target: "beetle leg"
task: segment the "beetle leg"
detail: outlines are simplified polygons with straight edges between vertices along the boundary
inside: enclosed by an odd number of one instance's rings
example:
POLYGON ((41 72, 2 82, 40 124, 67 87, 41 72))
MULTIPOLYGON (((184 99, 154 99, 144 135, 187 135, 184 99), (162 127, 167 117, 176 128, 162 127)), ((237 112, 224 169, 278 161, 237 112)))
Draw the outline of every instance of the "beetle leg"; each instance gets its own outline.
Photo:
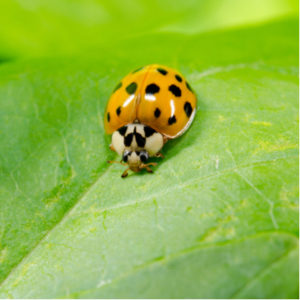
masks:
POLYGON ((151 162, 144 165, 145 166, 155 166, 158 164, 155 162, 151 162))
POLYGON ((146 169, 148 173, 153 173, 153 171, 150 167, 146 166, 145 165, 145 169, 146 169))
POLYGON ((130 168, 129 167, 122 173, 121 177, 124 178, 128 176, 128 171, 130 168))
POLYGON ((159 157, 163 159, 164 157, 164 155, 160 152, 159 152, 155 154, 155 157, 159 157))
POLYGON ((107 161, 107 163, 117 163, 122 165, 127 166, 128 164, 121 161, 107 161))
POLYGON ((148 173, 153 173, 153 170, 148 166, 155 166, 158 164, 154 162, 149 162, 151 163, 143 164, 140 166, 140 169, 146 169, 148 173))
POLYGON ((163 136, 163 144, 164 144, 170 139, 165 136, 163 136))

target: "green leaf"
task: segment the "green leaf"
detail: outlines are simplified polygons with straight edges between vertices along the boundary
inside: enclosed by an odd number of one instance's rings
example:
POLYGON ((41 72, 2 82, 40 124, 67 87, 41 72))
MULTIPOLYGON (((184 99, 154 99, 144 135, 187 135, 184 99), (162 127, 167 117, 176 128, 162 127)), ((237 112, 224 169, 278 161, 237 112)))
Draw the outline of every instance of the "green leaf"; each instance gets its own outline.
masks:
POLYGON ((105 46, 97 56, 80 55, 72 58, 48 58, 21 60, 4 64, 0 67, 0 168, 0 296, 19 298, 60 298, 64 297, 143 298, 294 298, 298 297, 298 95, 298 19, 286 19, 259 26, 200 34, 195 33, 155 32, 125 39, 105 46), (108 147, 110 140, 104 133, 102 120, 106 102, 115 84, 133 68, 155 62, 179 69, 192 85, 198 97, 198 110, 193 124, 185 135, 166 144, 163 151, 165 157, 154 170, 154 174, 138 173, 121 180, 122 165, 107 165, 106 160, 118 158, 108 147))

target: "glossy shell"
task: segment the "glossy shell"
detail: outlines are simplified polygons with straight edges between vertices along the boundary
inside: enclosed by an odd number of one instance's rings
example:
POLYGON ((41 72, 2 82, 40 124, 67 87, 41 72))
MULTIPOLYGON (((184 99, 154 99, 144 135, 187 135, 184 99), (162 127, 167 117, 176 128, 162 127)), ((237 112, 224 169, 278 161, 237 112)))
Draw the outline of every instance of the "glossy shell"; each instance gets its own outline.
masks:
POLYGON ((111 134, 122 126, 135 122, 147 125, 151 127, 168 138, 174 138, 184 133, 191 123, 194 117, 196 109, 196 97, 188 83, 180 73, 173 69, 160 65, 150 65, 134 71, 126 76, 117 85, 110 98, 106 109, 104 121, 105 131, 109 134, 111 134))

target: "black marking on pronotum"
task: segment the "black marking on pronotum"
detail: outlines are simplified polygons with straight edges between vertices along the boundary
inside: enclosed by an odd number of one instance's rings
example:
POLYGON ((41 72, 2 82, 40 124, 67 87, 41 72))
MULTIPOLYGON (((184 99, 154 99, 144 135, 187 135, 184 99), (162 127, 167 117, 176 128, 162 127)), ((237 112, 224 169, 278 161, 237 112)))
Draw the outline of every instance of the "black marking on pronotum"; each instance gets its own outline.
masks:
POLYGON ((133 134, 135 135, 136 142, 139 147, 143 148, 145 146, 146 140, 142 135, 136 132, 136 128, 135 126, 133 134))
POLYGON ((193 109, 190 103, 191 102, 185 102, 184 106, 184 110, 188 118, 189 116, 190 118, 190 116, 192 113, 193 109))
POLYGON ((145 67, 140 67, 136 69, 137 70, 132 71, 132 74, 137 72, 143 69, 145 67))
POLYGON ((154 134, 156 131, 152 128, 148 126, 145 126, 144 129, 146 138, 147 137, 148 137, 154 134))
POLYGON ((137 84, 134 82, 133 82, 129 84, 126 88, 127 93, 131 95, 132 94, 134 94, 137 88, 137 84))
POLYGON ((125 136, 127 130, 127 126, 124 126, 120 128, 119 127, 118 132, 121 134, 119 135, 125 136))
POLYGON ((110 113, 108 111, 107 116, 107 121, 110 122, 110 113))
POLYGON ((168 124, 171 125, 174 123, 176 123, 176 118, 174 114, 173 116, 168 119, 168 124))
POLYGON ((157 68, 157 71, 163 75, 166 75, 168 73, 165 69, 161 68, 157 68))
POLYGON ((119 82, 114 89, 113 92, 117 91, 122 85, 122 82, 119 82))
POLYGON ((124 137, 124 142, 125 146, 129 147, 131 145, 133 138, 133 133, 131 133, 127 135, 124 137))
POLYGON ((151 84, 150 84, 147 86, 145 92, 146 90, 146 94, 153 94, 158 93, 160 89, 159 86, 154 83, 153 83, 151 84))
POLYGON ((187 81, 186 84, 186 86, 192 93, 193 91, 191 87, 187 81))
POLYGON ((157 118, 160 116, 161 112, 159 108, 156 108, 154 112, 154 116, 157 118))
POLYGON ((182 77, 180 75, 176 74, 175 77, 179 82, 182 82, 182 77))
POLYGON ((173 84, 169 86, 169 90, 174 96, 179 97, 181 96, 181 89, 177 86, 173 84))
POLYGON ((116 110, 116 114, 119 116, 121 112, 121 107, 119 106, 116 110))

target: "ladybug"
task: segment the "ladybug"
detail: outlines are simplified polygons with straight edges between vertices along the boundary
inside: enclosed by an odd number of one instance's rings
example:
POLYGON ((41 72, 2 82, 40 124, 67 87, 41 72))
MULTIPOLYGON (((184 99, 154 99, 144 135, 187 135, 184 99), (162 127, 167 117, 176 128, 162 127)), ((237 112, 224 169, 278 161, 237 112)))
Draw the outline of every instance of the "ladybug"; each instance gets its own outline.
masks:
MULTIPOLYGON (((107 134, 112 134, 112 140, 110 148, 122 156, 121 164, 126 165, 128 168, 123 172, 122 177, 127 177, 129 169, 135 172, 145 169, 152 173, 151 167, 157 164, 153 162, 147 163, 149 157, 163 157, 160 151, 165 143, 170 139, 174 139, 181 135, 188 129, 192 122, 196 111, 196 96, 187 81, 175 70, 161 65, 153 64, 138 69, 125 76, 116 86, 108 102, 105 113, 104 120, 104 126, 107 134)), ((116 161, 108 161, 111 163, 116 161)))

